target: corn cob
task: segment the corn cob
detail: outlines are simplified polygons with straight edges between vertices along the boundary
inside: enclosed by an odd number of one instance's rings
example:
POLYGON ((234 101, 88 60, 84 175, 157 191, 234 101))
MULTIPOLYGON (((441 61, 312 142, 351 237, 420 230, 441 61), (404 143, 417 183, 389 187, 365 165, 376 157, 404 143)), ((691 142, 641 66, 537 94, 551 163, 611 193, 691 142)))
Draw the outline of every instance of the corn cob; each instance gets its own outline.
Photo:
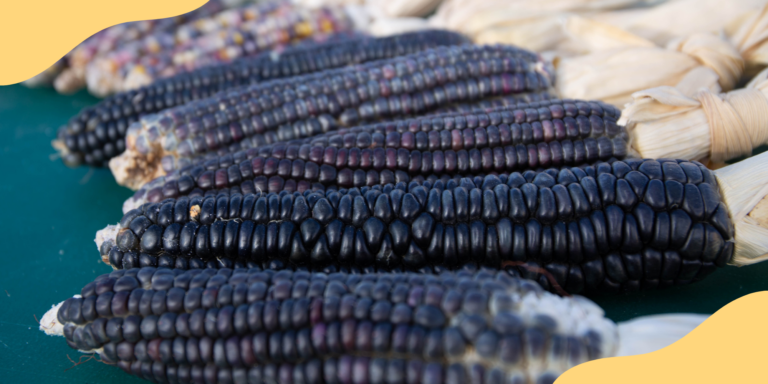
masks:
POLYGON ((164 51, 153 55, 142 57, 137 65, 130 69, 123 80, 121 90, 132 90, 151 83, 157 79, 170 76, 205 66, 229 62, 237 58, 255 54, 274 47, 279 47, 308 38, 315 38, 321 41, 329 34, 352 31, 353 25, 341 8, 328 7, 312 10, 292 7, 276 14, 270 14, 262 20, 256 20, 229 31, 197 38, 190 47, 182 47, 169 52, 164 51))
POLYGON ((315 34, 349 31, 354 27, 343 8, 325 7, 317 9, 299 8, 287 1, 272 1, 238 8, 220 13, 216 17, 180 27, 175 33, 149 37, 137 43, 98 59, 90 64, 86 73, 86 79, 90 93, 102 96, 144 85, 156 78, 215 63, 228 62, 235 58, 256 53, 310 37, 315 34))
POLYGON ((65 56, 66 65, 59 67, 57 75, 50 83, 61 93, 74 93, 85 85, 85 75, 88 64, 99 57, 107 55, 113 51, 120 50, 125 46, 151 35, 168 34, 181 25, 197 20, 210 17, 230 7, 236 6, 240 1, 228 1, 212 0, 195 10, 176 17, 152 20, 144 20, 119 24, 100 31, 87 39, 76 47, 65 56))
POLYGON ((88 107, 72 118, 68 124, 59 130, 59 147, 67 164, 74 166, 84 162, 90 165, 100 165, 106 160, 122 152, 125 148, 124 138, 127 127, 142 115, 158 112, 190 101, 209 97, 217 92, 270 79, 294 76, 306 73, 414 53, 431 47, 466 43, 466 39, 460 35, 446 31, 433 30, 374 39, 366 38, 335 41, 286 49, 281 52, 258 55, 252 58, 239 59, 230 64, 211 66, 159 80, 152 85, 112 96, 93 107, 88 107))
POLYGON ((262 383, 461 383, 473 378, 486 383, 552 383, 566 369, 586 361, 615 355, 621 349, 617 325, 604 317, 601 309, 587 299, 561 298, 544 291, 534 283, 496 271, 446 273, 436 276, 385 273, 365 275, 331 274, 250 269, 190 271, 146 268, 117 271, 101 276, 83 288, 80 295, 70 298, 46 313, 41 329, 52 335, 63 335, 71 348, 100 355, 105 363, 116 365, 128 373, 153 382, 262 383))
POLYGON ((434 108, 451 102, 490 96, 548 89, 550 83, 546 66, 531 53, 510 47, 487 47, 466 46, 448 48, 442 47, 411 55, 352 67, 268 82, 219 94, 211 98, 197 101, 154 115, 146 116, 129 128, 124 154, 109 161, 117 182, 135 188, 161 174, 160 160, 169 154, 178 158, 191 157, 231 145, 253 135, 276 129, 282 132, 295 132, 301 137, 363 122, 411 114, 421 114, 434 108))
MULTIPOLYGON (((281 154, 271 154, 279 146, 311 146, 294 154, 295 149, 282 149, 292 152, 286 156, 290 159, 310 160, 306 151, 318 146, 363 150, 368 148, 417 149, 421 151, 455 150, 523 144, 538 144, 552 141, 573 140, 595 137, 626 137, 624 129, 616 124, 620 112, 613 107, 599 102, 588 102, 568 100, 545 100, 538 102, 519 102, 516 95, 506 97, 502 100, 485 101, 479 105, 457 104, 451 108, 473 110, 475 112, 446 112, 397 121, 391 121, 335 130, 300 139, 280 140, 298 135, 289 131, 268 132, 256 135, 214 153, 207 153, 189 160, 184 158, 177 162, 171 155, 162 160, 163 171, 171 178, 174 170, 200 164, 226 155, 245 156, 250 160, 254 155, 286 157, 281 154), (483 108, 498 103, 499 107, 483 108)), ((339 167, 344 165, 329 159, 318 162, 339 167)), ((522 99, 542 97, 537 94, 525 94, 522 99)), ((550 164, 543 161, 541 167, 546 167, 550 164)))
POLYGON ((436 116, 339 130, 287 143, 258 147, 271 138, 257 135, 235 144, 236 148, 256 147, 217 157, 194 159, 192 163, 176 172, 173 156, 163 160, 169 174, 144 185, 133 197, 134 202, 157 202, 166 197, 178 197, 197 187, 204 190, 219 189, 235 184, 246 183, 276 175, 297 182, 331 184, 349 187, 408 180, 417 175, 489 172, 503 172, 578 164, 625 157, 626 152, 625 131, 615 123, 620 111, 603 103, 563 100, 554 100, 535 103, 515 105, 514 109, 501 109, 493 112, 436 116), (352 177, 357 173, 368 173, 366 177, 352 177))
MULTIPOLYGON (((239 142, 234 143, 228 147, 221 148, 214 152, 208 152, 193 158, 177 158, 171 155, 165 156, 160 163, 162 167, 162 174, 171 175, 175 170, 227 155, 237 155, 238 152, 256 148, 261 152, 265 146, 281 143, 291 145, 313 144, 318 145, 328 145, 330 140, 336 140, 342 135, 353 133, 360 134, 364 132, 371 134, 381 133, 385 135, 394 129, 401 133, 405 132, 405 127, 415 123, 416 119, 401 121, 394 121, 389 124, 378 124, 366 125, 349 128, 343 128, 298 139, 289 139, 293 137, 300 137, 304 134, 297 133, 291 127, 285 126, 275 131, 268 131, 261 134, 257 133, 239 142)), ((552 96, 547 92, 537 92, 535 93, 523 93, 492 100, 485 100, 476 104, 467 103, 453 105, 444 109, 443 113, 438 113, 422 115, 419 119, 433 119, 454 120, 456 115, 465 114, 464 118, 470 118, 470 125, 474 128, 488 128, 488 123, 499 124, 502 120, 492 122, 483 116, 468 116, 473 109, 476 114, 483 112, 500 112, 512 109, 548 107, 547 100, 552 96), (473 118, 479 118, 478 125, 472 126, 473 118), (543 101, 543 103, 533 102, 531 100, 543 101)), ((442 129, 443 125, 427 128, 428 123, 421 129, 442 129)), ((509 114, 505 114, 506 123, 512 122, 509 114)), ((615 126, 615 118, 609 122, 615 126)), ((129 184, 136 185, 140 182, 130 182, 129 184)), ((341 142, 332 145, 340 146, 341 142)), ((553 103, 562 103, 560 100, 553 103)), ((370 143, 374 146, 378 143, 370 143)))
POLYGON ((126 214, 118 227, 110 231, 117 236, 101 245, 101 251, 113 267, 137 267, 145 264, 182 267, 187 257, 197 258, 196 266, 214 257, 260 262, 276 259, 299 265, 352 264, 362 267, 417 269, 425 265, 451 269, 469 262, 496 268, 512 263, 540 265, 551 273, 558 284, 571 293, 586 290, 633 290, 688 283, 702 278, 732 260, 734 230, 727 208, 721 199, 714 174, 700 164, 673 160, 626 160, 586 167, 485 177, 476 181, 468 178, 424 185, 401 183, 363 191, 357 188, 315 192, 250 193, 213 196, 195 194, 191 197, 147 204, 126 214))
POLYGON ((113 48, 103 54, 93 58, 87 62, 82 70, 83 85, 87 84, 90 92, 102 97, 117 91, 123 76, 142 58, 166 50, 172 49, 177 43, 183 45, 190 45, 196 37, 224 30, 229 26, 237 27, 247 20, 259 18, 276 11, 280 6, 287 7, 288 5, 277 0, 264 2, 257 4, 251 4, 207 15, 195 20, 174 26, 172 29, 162 30, 144 35, 113 48))

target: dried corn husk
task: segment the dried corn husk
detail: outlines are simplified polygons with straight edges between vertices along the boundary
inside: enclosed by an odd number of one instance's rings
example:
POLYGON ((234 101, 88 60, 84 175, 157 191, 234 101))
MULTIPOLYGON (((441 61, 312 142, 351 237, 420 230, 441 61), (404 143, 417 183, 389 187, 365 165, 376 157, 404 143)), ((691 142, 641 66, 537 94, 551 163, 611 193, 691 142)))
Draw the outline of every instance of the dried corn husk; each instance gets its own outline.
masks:
POLYGON ((416 17, 399 17, 395 18, 383 17, 374 18, 374 19, 367 29, 368 33, 375 36, 386 36, 431 28, 425 19, 416 17))
POLYGON ((431 28, 426 19, 419 17, 390 17, 376 2, 380 0, 369 0, 369 3, 363 5, 353 4, 348 4, 344 6, 345 12, 352 21, 356 28, 364 31, 374 36, 385 36, 431 28))
POLYGON ((395 17, 422 17, 427 15, 436 9, 442 0, 370 0, 369 4, 382 10, 386 16, 394 18, 395 17))
POLYGON ((678 158, 708 161, 715 167, 730 159, 751 154, 752 149, 760 145, 768 143, 768 70, 762 72, 745 88, 721 94, 708 89, 702 90, 693 95, 672 87, 657 87, 632 94, 634 101, 623 111, 622 118, 630 135, 632 148, 642 157, 665 158, 678 158))
POLYGON ((740 51, 747 67, 746 74, 750 75, 758 72, 768 64, 768 2, 763 8, 739 20, 738 27, 729 35, 732 42, 740 51))
MULTIPOLYGON (((554 62, 556 67, 558 80, 556 87, 561 98, 599 99, 621 107, 631 100, 631 95, 637 91, 666 85, 675 86, 692 71, 700 67, 708 68, 717 74, 720 87, 724 90, 732 89, 743 72, 743 61, 737 50, 725 39, 708 33, 701 33, 671 41, 666 48, 656 47, 636 36, 625 34, 623 39, 616 39, 610 44, 616 44, 617 48, 597 51, 582 56, 568 57, 557 57, 554 62), (622 46, 621 40, 628 42, 626 46, 622 46)), ((594 31, 611 30, 611 26, 589 20, 579 20, 579 23, 568 23, 580 27, 569 30, 569 35, 582 35, 587 42, 600 35, 594 31)))
POLYGON ((566 39, 561 23, 563 19, 572 14, 588 15, 595 12, 641 5, 651 3, 650 0, 555 0, 530 1, 514 0, 510 1, 494 0, 471 1, 453 0, 445 0, 438 9, 437 14, 430 19, 430 23, 435 27, 455 29, 469 35, 478 43, 486 44, 495 43, 512 44, 540 52, 553 50, 566 39))
POLYGON ((738 266, 748 265, 768 260, 768 169, 765 165, 768 160, 768 151, 715 171, 715 175, 725 204, 728 208, 731 220, 734 225, 735 248, 733 257, 729 263, 738 266))
POLYGON ((591 15, 590 18, 596 21, 613 25, 663 46, 676 38, 702 32, 718 33, 732 25, 734 21, 758 10, 766 4, 766 0, 670 0, 654 7, 620 10, 591 15))
POLYGON ((365 4, 365 0, 293 0, 294 3, 304 7, 311 8, 318 8, 326 6, 336 6, 357 5, 361 5, 365 4))
POLYGON ((522 0, 476 0, 472 1, 460 0, 445 0, 440 6, 431 21, 437 25, 447 28, 456 29, 469 34, 475 34, 487 28, 500 25, 511 25, 521 20, 536 17, 541 17, 553 14, 591 12, 625 8, 654 2, 654 0, 540 0, 536 1, 522 0))

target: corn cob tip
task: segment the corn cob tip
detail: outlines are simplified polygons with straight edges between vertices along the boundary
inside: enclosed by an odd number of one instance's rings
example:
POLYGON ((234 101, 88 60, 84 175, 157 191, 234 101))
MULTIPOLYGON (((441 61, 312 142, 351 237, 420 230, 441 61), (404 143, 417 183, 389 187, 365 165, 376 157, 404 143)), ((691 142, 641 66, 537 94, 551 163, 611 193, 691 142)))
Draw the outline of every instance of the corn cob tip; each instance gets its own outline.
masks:
POLYGON ((73 69, 67 68, 60 73, 53 82, 53 85, 57 92, 63 94, 70 94, 74 93, 85 86, 85 82, 83 78, 77 74, 73 69))
POLYGON ((161 159, 158 155, 162 150, 150 150, 145 156, 129 146, 125 152, 109 161, 109 167, 118 184, 134 190, 138 189, 145 184, 165 174, 163 167, 160 166, 161 159))
MULTIPOLYGON (((52 308, 47 311, 41 319, 39 323, 39 330, 45 333, 50 336, 64 336, 63 329, 63 325, 58 320, 57 314, 60 308, 64 303, 64 301, 52 306, 52 308)), ((76 295, 73 297, 80 297, 80 295, 76 295)))
POLYGON ((122 228, 119 223, 116 225, 109 225, 101 230, 97 231, 96 236, 94 240, 96 244, 98 249, 100 250, 101 258, 104 263, 109 264, 108 255, 108 248, 111 248, 111 245, 115 244, 116 239, 117 235, 122 228), (102 251, 102 248, 106 248, 106 252, 102 251))
POLYGON ((125 90, 132 90, 151 85, 154 79, 145 71, 134 69, 129 72, 124 83, 125 90))
POLYGON ((73 153, 65 144, 62 139, 56 139, 51 142, 52 147, 56 150, 57 154, 62 160, 66 166, 74 168, 82 165, 83 161, 83 156, 79 153, 73 153))
POLYGON ((142 199, 137 199, 133 197, 131 197, 126 200, 123 204, 122 209, 123 214, 127 213, 128 212, 141 206, 145 201, 142 199))

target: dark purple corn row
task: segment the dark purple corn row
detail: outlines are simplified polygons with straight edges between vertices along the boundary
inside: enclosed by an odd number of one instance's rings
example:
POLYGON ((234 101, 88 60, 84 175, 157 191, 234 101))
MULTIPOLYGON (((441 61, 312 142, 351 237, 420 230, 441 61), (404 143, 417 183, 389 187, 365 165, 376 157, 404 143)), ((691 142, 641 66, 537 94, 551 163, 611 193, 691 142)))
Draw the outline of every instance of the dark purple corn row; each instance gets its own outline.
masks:
POLYGON ((438 46, 463 44, 469 42, 461 35, 453 32, 438 30, 431 30, 378 38, 356 38, 333 39, 327 43, 307 44, 294 48, 288 48, 276 57, 273 52, 252 57, 239 59, 231 63, 207 67, 158 80, 151 85, 111 96, 96 105, 84 109, 59 130, 59 138, 66 146, 69 153, 64 159, 69 166, 76 166, 83 163, 93 166, 100 166, 111 158, 123 152, 125 148, 125 137, 128 126, 142 116, 200 99, 209 97, 218 92, 267 80, 293 76, 377 60, 410 54, 438 46))
MULTIPOLYGON (((243 150, 281 143, 307 143, 317 138, 321 138, 341 133, 369 131, 374 133, 378 125, 364 125, 351 128, 337 128, 325 133, 318 133, 309 136, 304 132, 297 131, 297 126, 283 126, 274 131, 267 131, 262 134, 255 134, 228 147, 224 147, 212 152, 207 152, 193 158, 178 158, 174 155, 169 155, 164 158, 162 164, 165 173, 193 164, 198 163, 203 159, 210 159, 243 150), (297 139, 289 139, 295 137, 297 139)), ((446 109, 441 113, 420 115, 423 118, 447 117, 470 112, 460 112, 465 109, 476 109, 475 112, 500 110, 518 106, 534 104, 552 99, 550 92, 539 92, 537 93, 523 93, 504 97, 502 102, 501 98, 491 103, 478 103, 478 107, 473 107, 474 104, 458 104, 446 109), (493 107, 482 108, 480 104, 493 107)))
MULTIPOLYGON (((124 215, 114 247, 102 246, 114 268, 153 265, 185 267, 193 257, 197 266, 215 257, 262 263, 272 259, 320 268, 328 264, 414 269, 429 265, 451 268, 470 263, 500 268, 509 262, 539 266, 549 271, 560 286, 573 293, 588 290, 631 290, 686 283, 702 278, 730 260, 733 252, 733 227, 712 172, 698 163, 669 160, 627 160, 589 167, 484 177, 477 181, 467 178, 421 185, 400 183, 379 188, 297 192, 196 196, 145 205, 124 215)), ((527 269, 521 266, 520 273, 531 277, 527 269)))
MULTIPOLYGON (((272 258, 256 261, 250 259, 218 257, 205 260, 195 257, 188 258, 184 257, 178 258, 168 254, 158 256, 142 253, 125 258, 120 258, 122 254, 115 245, 115 238, 104 242, 98 247, 103 260, 115 268, 128 268, 154 266, 182 269, 260 267, 271 269, 300 268, 327 273, 339 271, 355 273, 364 272, 385 272, 402 270, 399 266, 387 265, 379 268, 374 265, 360 268, 353 264, 349 265, 330 264, 310 266, 295 265, 284 259, 272 258)), ((309 198, 313 194, 328 196, 334 192, 354 196, 367 194, 371 191, 389 194, 394 190, 408 191, 420 186, 427 188, 452 189, 463 185, 465 189, 482 188, 488 176, 496 176, 503 184, 508 182, 510 174, 476 175, 472 177, 450 176, 444 174, 439 177, 435 175, 417 176, 409 183, 402 182, 344 189, 334 185, 327 186, 317 183, 310 185, 305 181, 298 183, 275 176, 266 181, 264 185, 256 185, 260 189, 276 195, 281 199, 288 196, 309 198)), ((120 228, 127 228, 132 220, 140 215, 148 217, 153 223, 157 221, 160 208, 163 208, 164 215, 169 215, 172 202, 174 221, 177 213, 182 216, 188 207, 201 204, 205 198, 232 198, 241 199, 245 196, 257 194, 254 189, 242 189, 236 187, 207 191, 195 190, 189 195, 156 203, 132 204, 138 207, 127 211, 120 223, 120 228), (176 209, 177 202, 182 204, 176 209)), ((223 203, 218 206, 216 215, 220 219, 224 217, 236 219, 247 212, 238 213, 233 210, 240 205, 227 203, 234 207, 227 217, 223 203)), ((596 176, 594 166, 580 166, 581 171, 574 169, 570 169, 580 174, 585 173, 590 176, 596 176)), ((416 270, 425 273, 433 273, 444 268, 440 265, 431 266, 427 265, 416 270)), ((538 173, 530 170, 522 173, 522 177, 529 181, 533 180, 538 173)), ((460 267, 471 270, 478 268, 476 261, 470 261, 460 267)), ((549 169, 542 171, 555 178, 559 175, 559 169, 549 169)), ((539 280, 542 286, 548 287, 548 282, 539 280)), ((253 188, 248 184, 243 184, 244 187, 253 188)), ((185 219, 189 221, 188 213, 185 219)), ((612 159, 610 163, 618 160, 612 159)))
MULTIPOLYGON (((169 197, 185 195, 197 188, 203 191, 221 189, 250 182, 264 184, 271 176, 277 176, 285 180, 304 181, 308 183, 333 184, 346 188, 410 181, 411 176, 435 174, 476 174, 480 172, 509 172, 554 165, 591 163, 616 157, 623 158, 626 151, 626 142, 621 138, 600 137, 580 140, 523 145, 453 151, 449 150, 433 152, 392 148, 361 149, 357 147, 348 150, 318 146, 306 151, 298 151, 299 146, 294 146, 300 158, 292 160, 269 155, 257 156, 236 165, 215 169, 213 164, 196 167, 188 172, 182 172, 181 177, 154 188, 170 193, 169 197), (310 161, 316 154, 319 162, 310 161), (330 159, 331 163, 322 164, 324 159, 330 159), (556 164, 549 161, 553 158, 557 159, 556 164)), ((216 163, 225 164, 233 157, 229 156, 225 161, 212 160, 216 163)), ((259 152, 273 152, 269 149, 259 152)))
MULTIPOLYGON (((196 165, 191 165, 148 183, 135 193, 134 199, 146 199, 153 202, 185 195, 196 188, 204 190, 219 189, 255 182, 257 191, 280 191, 261 188, 272 176, 309 186, 314 183, 333 184, 346 187, 405 182, 418 175, 484 173, 567 166, 624 158, 627 152, 626 131, 615 123, 619 112, 612 107, 603 109, 598 102, 572 102, 555 100, 531 104, 523 104, 524 108, 485 113, 450 116, 428 119, 415 119, 340 130, 293 143, 254 148, 201 161, 196 165)), ((254 190, 243 185, 243 189, 254 190)))
POLYGON ((252 269, 190 270, 144 268, 114 271, 83 287, 81 297, 67 299, 58 310, 58 320, 64 327, 63 333, 70 348, 86 351, 99 350, 102 360, 140 378, 161 383, 349 383, 358 384, 391 383, 466 383, 473 379, 485 383, 551 384, 564 370, 584 362, 613 354, 615 325, 599 316, 578 318, 563 308, 543 308, 549 295, 534 283, 496 271, 445 273, 438 276, 403 273, 358 275, 297 272, 252 269), (523 297, 529 305, 520 305, 523 297))
MULTIPOLYGON (((605 135, 609 137, 626 136, 625 131, 617 123, 621 112, 614 107, 599 101, 561 100, 556 99, 531 102, 516 102, 514 96, 504 98, 504 104, 489 110, 470 112, 455 112, 430 115, 397 121, 391 121, 334 130, 330 132, 313 135, 305 138, 286 141, 278 140, 278 132, 267 132, 262 135, 255 135, 242 141, 238 145, 194 158, 191 163, 195 164, 244 150, 272 145, 294 144, 330 145, 341 148, 389 147, 424 150, 455 150, 523 144, 534 144, 556 140, 574 140, 605 135), (398 134, 411 133, 406 137, 398 134)), ((177 159, 170 155, 162 162, 166 174, 191 164, 189 159, 177 159)), ((293 136, 302 136, 297 133, 293 136)))

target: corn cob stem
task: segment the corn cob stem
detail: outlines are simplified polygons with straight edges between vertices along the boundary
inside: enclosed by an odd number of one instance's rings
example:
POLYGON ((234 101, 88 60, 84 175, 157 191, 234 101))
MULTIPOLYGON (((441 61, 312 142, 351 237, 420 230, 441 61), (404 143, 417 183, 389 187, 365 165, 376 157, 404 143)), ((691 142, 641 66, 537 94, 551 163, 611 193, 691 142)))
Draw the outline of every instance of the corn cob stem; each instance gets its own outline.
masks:
POLYGON ((158 112, 191 101, 209 97, 218 92, 271 79, 287 77, 407 54, 411 54, 431 47, 461 44, 467 41, 463 36, 451 32, 434 30, 375 39, 354 37, 350 38, 332 38, 326 43, 306 44, 279 51, 236 60, 232 63, 206 67, 159 80, 151 85, 109 97, 95 106, 86 108, 71 119, 68 124, 59 130, 58 146, 67 165, 75 166, 83 163, 99 167, 103 162, 125 150, 125 135, 128 125, 136 121, 141 116, 158 112))

